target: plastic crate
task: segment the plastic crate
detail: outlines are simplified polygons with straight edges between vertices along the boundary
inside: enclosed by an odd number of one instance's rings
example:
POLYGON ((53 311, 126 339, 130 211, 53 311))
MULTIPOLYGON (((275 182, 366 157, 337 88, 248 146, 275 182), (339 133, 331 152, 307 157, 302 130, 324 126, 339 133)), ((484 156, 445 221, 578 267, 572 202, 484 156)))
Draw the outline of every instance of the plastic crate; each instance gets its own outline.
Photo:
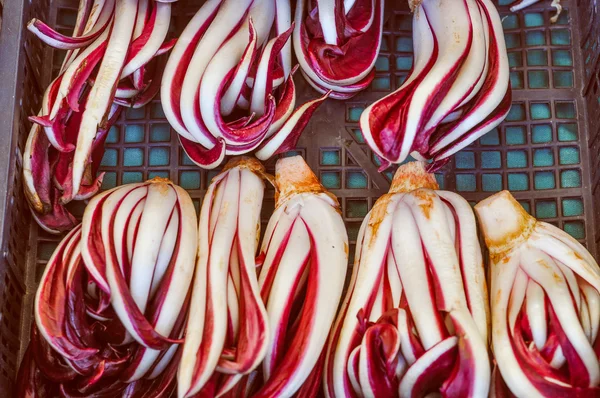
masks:
MULTIPOLYGON (((513 0, 499 0, 510 60, 513 91, 513 107, 507 119, 500 127, 457 155, 437 176, 442 189, 457 191, 473 204, 500 189, 510 189, 532 214, 565 229, 587 246, 594 255, 600 251, 600 229, 595 223, 600 211, 600 51, 600 5, 591 0, 563 0, 563 13, 555 25, 548 21, 555 11, 546 0, 516 14, 509 13, 507 5, 513 0)), ((0 107, 3 115, 0 119, 0 319, 0 391, 8 397, 16 375, 17 365, 27 343, 32 319, 31 308, 37 282, 59 238, 42 232, 31 219, 21 187, 21 155, 30 125, 27 116, 37 113, 42 93, 60 64, 60 54, 44 46, 25 29, 26 21, 35 16, 66 32, 75 21, 77 0, 3 0, 0 40, 0 107)), ((357 120, 365 105, 397 87, 406 76, 412 62, 411 19, 406 2, 387 0, 383 45, 377 65, 377 75, 369 90, 346 102, 328 100, 315 114, 300 140, 297 152, 303 155, 326 187, 339 197, 351 243, 355 241, 361 221, 376 199, 387 191, 393 170, 380 174, 372 153, 362 138, 357 120)), ((124 112, 108 137, 102 169, 106 172, 103 188, 158 176, 167 177, 186 188, 198 205, 215 171, 202 171, 186 158, 163 115, 158 98, 144 109, 124 112)), ((180 32, 202 2, 195 0, 179 0, 174 7, 173 33, 180 32)), ((297 74, 301 101, 317 96, 297 74)), ((264 204, 263 221, 267 221, 274 204, 271 189, 264 204)), ((84 205, 80 203, 77 209, 81 215, 84 205)), ((274 162, 267 165, 272 172, 274 162)))

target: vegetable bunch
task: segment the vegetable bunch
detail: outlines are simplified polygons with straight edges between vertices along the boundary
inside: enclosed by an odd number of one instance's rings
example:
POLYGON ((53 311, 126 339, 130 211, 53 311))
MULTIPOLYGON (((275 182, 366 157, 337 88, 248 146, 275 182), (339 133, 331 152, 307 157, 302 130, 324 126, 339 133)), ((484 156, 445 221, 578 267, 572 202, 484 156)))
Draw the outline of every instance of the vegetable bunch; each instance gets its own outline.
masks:
POLYGON ((476 208, 490 253, 491 281, 492 346, 499 374, 495 372, 494 392, 497 397, 510 396, 510 392, 519 397, 591 397, 600 395, 600 341, 598 334, 600 323, 600 268, 588 251, 568 234, 550 224, 534 220, 508 192, 503 191, 479 203, 476 208))
POLYGON ((338 99, 348 99, 367 87, 374 78, 374 67, 381 46, 384 15, 384 0, 319 0, 315 1, 299 0, 296 5, 293 39, 294 49, 303 75, 313 88, 322 93, 332 90, 331 97, 338 99))
POLYGON ((401 163, 411 154, 417 158, 432 159, 431 170, 442 166, 450 156, 471 143, 501 123, 508 113, 511 105, 511 92, 509 84, 509 67, 500 17, 491 0, 425 0, 410 3, 413 10, 413 33, 414 61, 410 74, 399 89, 367 107, 361 115, 360 124, 365 140, 382 161, 382 170, 392 163, 401 163))
POLYGON ((448 191, 439 191, 433 175, 426 173, 422 163, 414 162, 400 167, 395 176, 389 193, 381 197, 363 222, 359 232, 352 278, 328 345, 325 369, 325 390, 328 397, 423 397, 430 393, 438 393, 450 397, 487 397, 490 384, 490 365, 487 347, 489 314, 486 282, 474 215, 469 205, 462 197, 448 191))
POLYGON ((161 100, 166 117, 178 134, 183 148, 192 161, 204 168, 213 168, 220 165, 226 155, 239 155, 254 151, 259 159, 266 159, 273 155, 293 148, 312 113, 327 96, 306 103, 295 110, 296 89, 292 77, 290 36, 292 31, 289 0, 209 0, 201 7, 182 33, 167 62, 161 86, 161 100))
POLYGON ((241 158, 229 162, 222 173, 213 179, 204 198, 200 214, 198 256, 192 296, 192 303, 178 379, 178 392, 180 397, 191 396, 200 392, 202 396, 220 396, 232 388, 242 377, 255 369, 261 362, 267 349, 268 337, 268 324, 266 311, 260 295, 256 273, 255 257, 260 233, 260 215, 264 190, 264 167, 253 158, 241 158))
POLYGON ((81 0, 72 37, 62 35, 35 18, 29 22, 28 29, 49 46, 67 51, 60 73, 46 90, 39 115, 29 118, 33 123, 23 156, 23 169, 26 195, 35 218, 44 229, 52 233, 67 231, 75 226, 76 221, 64 206, 71 201, 88 199, 98 191, 103 176, 96 176, 103 153, 104 142, 109 129, 116 120, 121 106, 140 107, 149 102, 158 92, 162 66, 147 64, 155 57, 169 50, 173 42, 164 43, 171 17, 171 3, 153 0, 81 0))
POLYGON ((125 185, 96 196, 86 208, 82 224, 73 229, 60 243, 47 265, 36 294, 34 307, 35 323, 30 344, 20 369, 17 396, 38 397, 64 396, 69 397, 168 397, 175 388, 175 378, 181 352, 178 348, 182 338, 190 301, 190 286, 192 281, 197 242, 196 215, 191 198, 183 189, 167 181, 156 179, 145 183, 125 185))

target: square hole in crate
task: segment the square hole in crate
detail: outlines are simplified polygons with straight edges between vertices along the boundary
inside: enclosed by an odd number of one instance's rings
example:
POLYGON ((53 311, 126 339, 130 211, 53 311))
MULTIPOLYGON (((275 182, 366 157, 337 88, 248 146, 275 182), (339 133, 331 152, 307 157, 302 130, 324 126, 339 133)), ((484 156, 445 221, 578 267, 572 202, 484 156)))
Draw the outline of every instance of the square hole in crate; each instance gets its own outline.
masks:
POLYGON ((528 84, 529 88, 535 89, 548 88, 549 86, 549 76, 548 71, 542 70, 536 70, 532 71, 528 71, 528 84))
POLYGON ((456 174, 456 189, 459 191, 468 192, 472 192, 476 191, 476 179, 475 175, 471 174, 456 174))
POLYGON ((412 37, 402 36, 396 39, 396 45, 395 47, 397 52, 413 52, 413 48, 412 37))
POLYGON ((500 144, 500 136, 498 128, 495 128, 480 138, 479 141, 480 145, 491 146, 500 144))
POLYGON ((530 106, 530 110, 531 118, 534 120, 547 119, 551 118, 551 114, 550 105, 549 103, 531 103, 530 106))
POLYGON ((544 26, 544 18, 542 13, 526 13, 524 17, 525 27, 533 27, 544 26))
POLYGON ((519 51, 508 52, 509 65, 511 68, 518 67, 522 67, 523 65, 522 53, 519 51))
POLYGON ((358 143, 363 144, 365 143, 365 140, 361 130, 359 129, 351 129, 351 133, 354 138, 358 143))
POLYGON ((523 173, 508 173, 508 189, 512 191, 523 191, 529 189, 529 179, 527 174, 523 173))
POLYGON ((580 158, 579 149, 576 147, 563 147, 559 149, 559 161, 561 165, 571 165, 580 163, 580 158))
POLYGON ((136 108, 138 109, 132 108, 127 108, 126 113, 126 119, 131 120, 136 120, 143 119, 145 116, 145 108, 143 107, 141 108, 136 108))
POLYGON ((399 70, 410 70, 412 66, 413 62, 413 58, 412 55, 398 55, 400 56, 396 56, 396 69, 399 70))
POLYGON ((573 71, 553 71, 553 84, 555 88, 568 88, 573 87, 573 71))
POLYGON ((525 135, 525 127, 521 126, 507 126, 505 129, 505 140, 508 145, 520 145, 525 144, 526 140, 525 135))
POLYGON ((566 198, 562 200, 562 210, 563 216, 567 217, 580 216, 584 214, 584 209, 583 202, 581 198, 566 198))
POLYGON ((558 140, 562 142, 574 141, 578 141, 578 129, 576 123, 562 123, 558 125, 558 140))
POLYGON ((144 127, 145 126, 141 125, 130 124, 125 126, 125 136, 124 143, 140 143, 144 141, 144 127))
POLYGON ((540 190, 555 189, 556 185, 553 171, 544 171, 542 172, 536 172, 534 178, 534 185, 536 190, 540 190))
POLYGON ((113 188, 116 186, 116 173, 114 172, 106 172, 103 179, 101 187, 102 190, 113 188))
POLYGON ((165 115, 162 106, 160 102, 153 102, 150 107, 150 113, 152 118, 155 119, 161 119, 165 118, 165 115))
POLYGON ((564 188, 576 188, 581 187, 581 174, 579 170, 572 169, 574 170, 567 170, 561 171, 560 175, 561 187, 564 188))
POLYGON ((485 151, 480 153, 481 159, 481 168, 490 169, 501 168, 501 153, 498 151, 485 151))
POLYGON ((377 59, 375 65, 375 69, 378 71, 389 71, 390 67, 389 57, 388 56, 380 55, 377 59))
POLYGON ((525 33, 525 41, 527 46, 542 46, 546 44, 545 32, 543 31, 529 31, 525 33))
POLYGON ((536 201, 536 218, 556 218, 558 214, 557 213, 557 206, 555 201, 536 201))
POLYGON ((552 64, 555 66, 572 66, 573 64, 572 55, 570 50, 552 50, 552 64))
POLYGON ((505 38, 506 48, 509 49, 517 48, 521 47, 521 42, 520 35, 517 33, 506 33, 504 34, 505 38))
POLYGON ((103 166, 113 167, 117 166, 118 160, 118 150, 110 148, 107 148, 102 159, 101 164, 103 166))
POLYGON ((548 65, 547 52, 546 50, 542 50, 534 49, 536 50, 531 50, 527 51, 527 62, 528 66, 544 66, 548 65))
POLYGON ((111 144, 117 143, 119 140, 119 127, 117 126, 112 126, 109 131, 108 135, 107 136, 106 143, 111 144))
POLYGON ((124 148, 124 156, 123 164, 127 167, 142 166, 144 162, 144 152, 142 148, 124 148))
POLYGON ((502 174, 482 174, 482 190, 486 192, 496 192, 502 189, 502 174))
POLYGON ((159 124, 152 124, 150 128, 150 142, 169 142, 171 139, 170 125, 165 123, 159 124))
POLYGON ((579 221, 568 221, 564 223, 564 231, 570 234, 573 238, 578 239, 584 239, 586 235, 585 232, 585 227, 583 222, 579 221))
POLYGON ((508 151, 506 155, 507 165, 508 168, 522 168, 527 167, 528 162, 527 161, 527 153, 524 151, 508 151))
POLYGON ((502 25, 504 30, 517 29, 519 26, 519 22, 516 14, 511 14, 502 18, 502 25))
POLYGON ((538 149, 534 150, 533 155, 533 165, 536 167, 543 167, 552 166, 554 163, 554 155, 552 149, 547 148, 538 149))
POLYGON ((321 151, 321 160, 320 164, 323 165, 329 166, 336 165, 341 165, 340 150, 338 149, 326 149, 322 148, 321 151))
POLYGON ((361 171, 346 171, 346 179, 345 184, 346 188, 355 189, 366 189, 368 186, 368 182, 367 177, 365 173, 361 171))
POLYGON ((523 104, 521 103, 517 103, 515 104, 513 103, 509 112, 506 119, 508 121, 520 121, 525 120, 525 108, 523 104))
POLYGON ((435 177, 436 181, 441 189, 445 189, 445 177, 443 174, 437 173, 436 172, 435 177))
POLYGON ((532 143, 537 144, 543 143, 547 143, 552 141, 552 129, 551 125, 547 124, 543 124, 539 125, 534 125, 531 127, 532 131, 532 143))
POLYGON ((194 189, 199 189, 201 185, 201 176, 199 171, 181 171, 179 178, 179 184, 185 189, 191 190, 194 189))
POLYGON ((456 168, 461 169, 471 169, 475 168, 475 157, 473 152, 469 151, 461 151, 455 154, 455 162, 456 168))
POLYGON ((568 29, 555 29, 551 30, 551 44, 554 45, 562 45, 567 46, 571 44, 571 42, 570 33, 568 29))
POLYGON ((575 119, 576 115, 575 110, 575 106, 573 102, 561 102, 557 101, 555 103, 556 117, 562 119, 575 119))
POLYGON ((337 189, 341 188, 341 179, 339 171, 322 171, 320 176, 321 182, 323 186, 329 189, 337 189))
POLYGON ((347 121, 350 122, 358 122, 362 113, 364 109, 364 107, 356 106, 352 106, 354 107, 349 107, 347 111, 347 121))
POLYGON ((346 217, 351 218, 364 218, 368 212, 368 203, 367 199, 347 199, 346 202, 346 210, 345 208, 346 217))
POLYGON ((389 91, 391 88, 390 78, 387 76, 380 76, 382 77, 377 77, 373 80, 371 84, 371 88, 375 91, 389 91))
POLYGON ((142 172, 123 172, 122 177, 122 184, 126 184, 133 183, 141 182, 143 181, 143 177, 142 172))
POLYGON ((510 74, 510 78, 511 88, 516 89, 523 89, 524 87, 524 83, 523 72, 519 71, 511 71, 510 74))
POLYGON ((165 166, 169 165, 170 161, 170 148, 166 147, 151 147, 149 154, 149 166, 165 166))

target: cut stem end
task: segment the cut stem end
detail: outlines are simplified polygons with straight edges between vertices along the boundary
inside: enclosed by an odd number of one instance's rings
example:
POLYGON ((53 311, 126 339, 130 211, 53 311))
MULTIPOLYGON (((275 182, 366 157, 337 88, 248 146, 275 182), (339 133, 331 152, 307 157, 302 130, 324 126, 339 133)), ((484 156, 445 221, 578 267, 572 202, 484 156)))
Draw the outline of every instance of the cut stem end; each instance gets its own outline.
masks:
POLYGON ((276 164, 276 174, 275 178, 276 194, 276 207, 287 201, 292 196, 297 194, 310 192, 313 193, 328 193, 321 184, 316 176, 305 161, 301 156, 293 156, 279 159, 276 164))
POLYGON ((410 162, 403 165, 398 168, 394 176, 389 192, 390 193, 410 192, 420 188, 425 188, 435 190, 439 190, 439 186, 434 175, 426 171, 424 162, 414 161, 415 162, 410 162))
POLYGON ((504 254, 517 245, 528 239, 536 223, 536 219, 529 215, 509 191, 502 191, 484 200, 475 206, 476 211, 483 231, 486 243, 492 256, 499 256, 504 254))

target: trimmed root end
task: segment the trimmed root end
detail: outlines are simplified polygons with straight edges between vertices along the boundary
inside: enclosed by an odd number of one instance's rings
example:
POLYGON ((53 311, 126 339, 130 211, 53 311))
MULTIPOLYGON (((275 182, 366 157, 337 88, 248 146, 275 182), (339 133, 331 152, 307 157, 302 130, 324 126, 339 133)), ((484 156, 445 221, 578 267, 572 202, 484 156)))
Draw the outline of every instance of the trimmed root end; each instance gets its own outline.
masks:
POLYGON ((257 159, 253 157, 243 156, 236 156, 238 157, 231 158, 225 165, 222 172, 223 173, 235 167, 248 169, 260 177, 268 181, 275 186, 275 182, 273 176, 267 173, 265 168, 263 164, 257 159))
POLYGON ((422 1, 423 0, 409 0, 408 3, 410 10, 410 11, 414 13, 417 8, 421 5, 422 1))
POLYGON ((296 194, 311 192, 312 193, 328 193, 321 184, 316 176, 301 156, 294 156, 279 159, 276 164, 275 186, 276 188, 276 206, 280 205, 296 194))
POLYGON ((148 182, 153 183, 161 183, 172 184, 172 182, 169 178, 159 177, 157 176, 149 180, 148 181, 148 182))
POLYGON ((486 242, 492 256, 502 256, 516 246, 529 238, 536 222, 536 219, 529 215, 509 191, 502 191, 480 202, 475 207, 486 242))
POLYGON ((25 185, 24 192, 26 197, 32 209, 36 212, 41 214, 45 214, 50 211, 50 204, 44 204, 41 200, 37 192, 31 192, 25 185))
POLYGON ((265 168, 263 164, 257 159, 253 157, 243 156, 239 156, 230 159, 224 166, 223 171, 226 171, 236 167, 246 168, 251 170, 260 175, 265 173, 265 168))
POLYGON ((425 188, 435 190, 439 190, 439 186, 434 175, 426 171, 424 162, 414 161, 405 164, 399 167, 395 174, 390 188, 389 193, 410 192, 421 188, 425 188))

